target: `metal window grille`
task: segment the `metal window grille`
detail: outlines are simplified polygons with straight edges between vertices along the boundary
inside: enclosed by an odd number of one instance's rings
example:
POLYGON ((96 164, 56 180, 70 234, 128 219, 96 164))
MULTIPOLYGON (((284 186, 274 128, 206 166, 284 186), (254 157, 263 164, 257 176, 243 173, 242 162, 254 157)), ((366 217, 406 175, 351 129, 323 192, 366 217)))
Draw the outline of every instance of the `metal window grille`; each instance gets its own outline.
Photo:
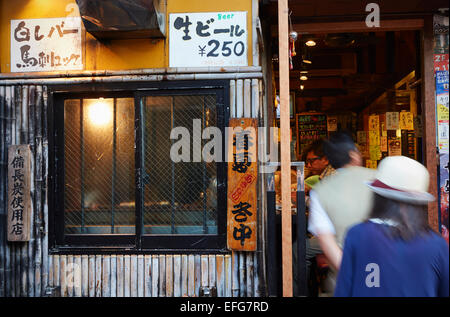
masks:
MULTIPOLYGON (((67 99, 64 103, 64 188, 65 234, 134 234, 136 230, 135 220, 136 216, 135 149, 134 98, 101 98, 99 99, 67 99)), ((190 156, 191 160, 197 147, 202 148, 208 140, 202 140, 201 133, 205 127, 216 127, 216 95, 177 95, 175 96, 149 96, 142 98, 141 103, 142 138, 141 161, 143 192, 142 202, 138 202, 142 208, 142 233, 151 235, 171 234, 217 234, 217 173, 216 162, 184 162, 174 163, 170 157, 170 148, 176 140, 170 140, 171 128, 179 126, 187 128, 190 136, 190 156), (194 136, 193 119, 200 121, 200 138, 194 136)))
POLYGON ((144 234, 217 234, 217 204, 216 200, 217 188, 216 162, 207 163, 201 158, 200 162, 195 162, 194 156, 201 153, 194 153, 198 148, 202 149, 206 141, 201 138, 201 134, 204 128, 216 126, 215 95, 195 96, 155 96, 145 97, 143 101, 144 113, 143 153, 144 157, 144 206, 143 210, 144 234), (185 127, 189 132, 190 156, 190 162, 173 162, 170 157, 170 148, 177 140, 170 140, 170 130, 176 127, 185 127), (200 123, 200 135, 195 135, 198 131, 194 132, 194 120, 200 123))
POLYGON ((134 202, 135 192, 134 169, 134 100, 130 98, 112 98, 110 99, 86 99, 66 100, 64 106, 64 129, 65 195, 64 199, 65 209, 65 233, 101 234, 120 233, 135 233, 135 213, 134 202))

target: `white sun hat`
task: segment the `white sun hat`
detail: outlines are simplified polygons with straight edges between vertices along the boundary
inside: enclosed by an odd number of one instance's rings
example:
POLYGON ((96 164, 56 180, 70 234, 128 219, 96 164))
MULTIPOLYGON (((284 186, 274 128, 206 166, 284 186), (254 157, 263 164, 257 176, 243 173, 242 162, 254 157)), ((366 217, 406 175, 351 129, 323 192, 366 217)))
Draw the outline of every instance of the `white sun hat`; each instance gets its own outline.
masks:
POLYGON ((425 204, 435 199, 434 196, 427 192, 429 184, 429 174, 426 168, 418 162, 405 156, 391 156, 383 159, 379 164, 375 180, 366 184, 375 192, 384 197, 414 204, 425 204))

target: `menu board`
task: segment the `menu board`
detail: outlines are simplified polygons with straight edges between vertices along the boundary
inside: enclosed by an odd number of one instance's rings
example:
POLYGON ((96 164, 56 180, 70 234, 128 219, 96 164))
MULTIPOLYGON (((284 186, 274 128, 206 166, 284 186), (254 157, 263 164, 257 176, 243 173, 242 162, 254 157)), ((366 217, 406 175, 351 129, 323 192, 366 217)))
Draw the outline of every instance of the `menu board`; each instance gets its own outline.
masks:
POLYGON ((301 113, 297 115, 296 119, 297 135, 297 143, 298 155, 302 154, 302 152, 308 145, 321 138, 327 138, 327 116, 322 113, 301 113))

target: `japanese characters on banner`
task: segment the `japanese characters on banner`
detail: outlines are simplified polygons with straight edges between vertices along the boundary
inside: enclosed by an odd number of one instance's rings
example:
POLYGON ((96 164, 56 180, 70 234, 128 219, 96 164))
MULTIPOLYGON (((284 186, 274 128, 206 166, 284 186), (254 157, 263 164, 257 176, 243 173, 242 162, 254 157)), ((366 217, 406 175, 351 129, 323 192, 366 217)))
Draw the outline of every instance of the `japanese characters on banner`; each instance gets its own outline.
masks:
POLYGON ((438 142, 439 150, 447 152, 449 151, 449 80, 448 71, 436 71, 436 101, 438 124, 438 142))
POLYGON ((438 125, 438 140, 440 163, 439 194, 440 202, 439 206, 440 210, 440 228, 442 235, 449 242, 449 221, 448 217, 449 211, 449 86, 449 80, 448 71, 436 71, 436 101, 438 125))
POLYGON ((229 136, 229 154, 232 159, 228 165, 227 221, 227 245, 230 250, 243 251, 256 251, 257 229, 257 119, 243 118, 233 118, 229 120, 230 131, 234 132, 232 136, 229 136))
POLYGON ((434 59, 434 64, 436 83, 436 103, 437 125, 437 141, 438 145, 440 162, 439 181, 439 220, 441 235, 449 242, 449 86, 449 77, 448 73, 449 69, 449 36, 448 17, 440 15, 434 15, 433 20, 433 24, 435 36, 434 59), (446 17, 447 23, 444 22, 446 17))
POLYGON ((68 17, 64 18, 33 19, 15 20, 11 20, 11 72, 57 71, 64 70, 83 70, 81 27, 81 18, 77 17, 68 17))
POLYGON ((448 244, 449 240, 449 152, 445 153, 440 153, 440 182, 439 187, 440 193, 439 198, 440 196, 440 202, 439 206, 440 210, 440 222, 441 226, 440 227, 442 235, 447 241, 448 244))
POLYGON ((30 182, 31 178, 30 174, 31 170, 31 151, 29 145, 13 145, 9 147, 8 154, 8 206, 7 233, 8 241, 29 241, 30 237, 31 215, 30 182))
POLYGON ((248 66, 247 55, 247 12, 233 11, 235 12, 215 12, 193 13, 184 13, 170 14, 169 19, 169 67, 197 67, 220 66, 248 66))

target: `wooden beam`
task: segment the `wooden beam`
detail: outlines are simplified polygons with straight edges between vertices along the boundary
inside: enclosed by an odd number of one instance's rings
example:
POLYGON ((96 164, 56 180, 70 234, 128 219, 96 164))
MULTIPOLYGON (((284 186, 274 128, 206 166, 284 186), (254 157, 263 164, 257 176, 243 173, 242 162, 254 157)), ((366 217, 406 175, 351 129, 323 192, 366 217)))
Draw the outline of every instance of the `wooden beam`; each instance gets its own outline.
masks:
POLYGON ((281 150, 281 193, 282 209, 281 214, 282 234, 282 290, 283 297, 292 297, 293 293, 292 274, 292 234, 291 211, 291 192, 290 187, 291 183, 290 170, 290 128, 289 105, 289 53, 288 46, 289 42, 288 13, 288 0, 278 0, 278 11, 279 47, 279 66, 280 108, 281 150))
MULTIPOLYGON (((428 16, 425 21, 425 25, 423 30, 422 45, 423 58, 422 69, 423 83, 422 87, 424 131, 424 137, 425 151, 424 155, 425 163, 430 175, 430 183, 429 190, 436 198, 438 194, 437 173, 438 162, 437 158, 436 129, 435 85, 433 60, 434 48, 434 37, 432 16, 428 16)), ((438 199, 428 204, 428 221, 431 228, 439 233, 438 206, 438 199)))
MULTIPOLYGON (((380 20, 380 27, 374 28, 368 28, 366 25, 364 20, 357 21, 337 22, 309 23, 293 24, 293 29, 300 34, 317 34, 336 33, 369 32, 403 31, 404 30, 421 30, 424 26, 424 19, 397 19, 395 20, 380 20)), ((277 36, 277 31, 274 26, 272 29, 272 35, 277 36)))

